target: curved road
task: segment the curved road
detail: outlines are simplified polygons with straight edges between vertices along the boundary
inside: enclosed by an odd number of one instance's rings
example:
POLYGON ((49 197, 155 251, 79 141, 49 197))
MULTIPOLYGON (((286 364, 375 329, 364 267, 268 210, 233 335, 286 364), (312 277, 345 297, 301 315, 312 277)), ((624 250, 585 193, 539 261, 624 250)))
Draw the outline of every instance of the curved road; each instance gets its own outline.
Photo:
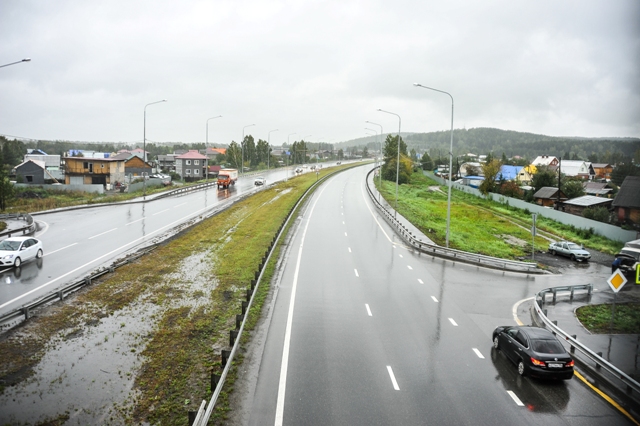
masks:
POLYGON ((500 353, 491 349, 491 332, 497 325, 514 324, 513 306, 516 301, 529 297, 539 288, 582 280, 584 275, 530 277, 457 264, 412 252, 395 239, 393 232, 373 210, 364 189, 366 168, 356 168, 333 177, 316 192, 302 216, 287 257, 272 308, 256 386, 243 408, 247 418, 241 421, 252 425, 346 424, 353 425, 391 424, 476 425, 516 424, 539 425, 622 425, 631 423, 616 410, 575 378, 565 382, 545 382, 519 377, 514 366, 500 353))

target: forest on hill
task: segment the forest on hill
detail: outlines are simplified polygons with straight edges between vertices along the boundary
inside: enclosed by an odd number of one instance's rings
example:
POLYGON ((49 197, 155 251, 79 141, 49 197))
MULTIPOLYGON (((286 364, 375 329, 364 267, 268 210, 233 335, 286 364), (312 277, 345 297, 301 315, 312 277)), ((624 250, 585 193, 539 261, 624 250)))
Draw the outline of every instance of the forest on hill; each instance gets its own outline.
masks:
MULTIPOLYGON (((454 129, 453 142, 453 152, 456 157, 471 153, 479 155, 488 154, 499 157, 503 154, 509 158, 518 156, 532 160, 541 155, 547 155, 559 157, 566 159, 576 159, 594 162, 603 162, 615 164, 633 159, 636 163, 640 163, 640 138, 602 138, 558 137, 490 128, 474 128, 470 129, 454 129)), ((450 131, 444 131, 425 133, 401 133, 402 138, 406 143, 409 150, 413 150, 420 155, 426 152, 433 158, 441 158, 446 157, 450 144, 450 131)), ((378 140, 372 136, 335 144, 336 149, 357 146, 362 147, 366 146, 369 152, 379 150, 378 140)))

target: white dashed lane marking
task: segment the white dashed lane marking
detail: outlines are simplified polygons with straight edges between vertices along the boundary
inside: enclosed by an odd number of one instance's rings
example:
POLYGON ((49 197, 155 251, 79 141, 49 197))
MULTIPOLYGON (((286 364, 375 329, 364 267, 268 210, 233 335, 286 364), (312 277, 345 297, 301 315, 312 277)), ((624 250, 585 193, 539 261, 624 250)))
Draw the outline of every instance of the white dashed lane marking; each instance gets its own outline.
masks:
POLYGON ((453 318, 448 318, 450 322, 451 322, 453 326, 458 326, 458 325, 454 320, 453 318))

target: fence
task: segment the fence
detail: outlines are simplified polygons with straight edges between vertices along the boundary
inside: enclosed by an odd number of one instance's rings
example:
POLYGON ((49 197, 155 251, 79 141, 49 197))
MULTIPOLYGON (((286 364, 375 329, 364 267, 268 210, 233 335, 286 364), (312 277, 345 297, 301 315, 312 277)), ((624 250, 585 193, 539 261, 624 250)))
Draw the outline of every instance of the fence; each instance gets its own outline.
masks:
POLYGON ((25 235, 35 233, 36 225, 31 215, 26 213, 24 214, 6 214, 0 215, 0 221, 17 220, 25 220, 25 226, 17 229, 13 229, 6 231, 0 233, 0 238, 5 236, 10 237, 14 234, 20 234, 25 235))
MULTIPOLYGON (((596 234, 621 242, 626 242, 638 239, 638 235, 636 231, 626 230, 616 226, 574 215, 535 204, 529 203, 523 200, 492 193, 486 196, 476 189, 471 187, 453 182, 451 188, 474 195, 480 198, 490 199, 497 202, 522 209, 527 209, 531 212, 566 225, 572 225, 577 228, 588 229, 592 228, 596 234)), ((442 185, 449 185, 448 180, 436 176, 429 172, 423 172, 426 176, 442 185)))

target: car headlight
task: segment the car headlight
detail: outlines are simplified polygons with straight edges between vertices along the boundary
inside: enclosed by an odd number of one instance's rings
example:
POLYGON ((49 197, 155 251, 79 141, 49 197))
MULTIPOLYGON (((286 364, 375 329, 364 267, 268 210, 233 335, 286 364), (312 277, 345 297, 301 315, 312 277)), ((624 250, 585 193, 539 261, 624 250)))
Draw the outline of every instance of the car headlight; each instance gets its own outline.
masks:
POLYGON ((10 260, 15 256, 12 254, 8 255, 7 255, 3 257, 3 260, 10 260))

